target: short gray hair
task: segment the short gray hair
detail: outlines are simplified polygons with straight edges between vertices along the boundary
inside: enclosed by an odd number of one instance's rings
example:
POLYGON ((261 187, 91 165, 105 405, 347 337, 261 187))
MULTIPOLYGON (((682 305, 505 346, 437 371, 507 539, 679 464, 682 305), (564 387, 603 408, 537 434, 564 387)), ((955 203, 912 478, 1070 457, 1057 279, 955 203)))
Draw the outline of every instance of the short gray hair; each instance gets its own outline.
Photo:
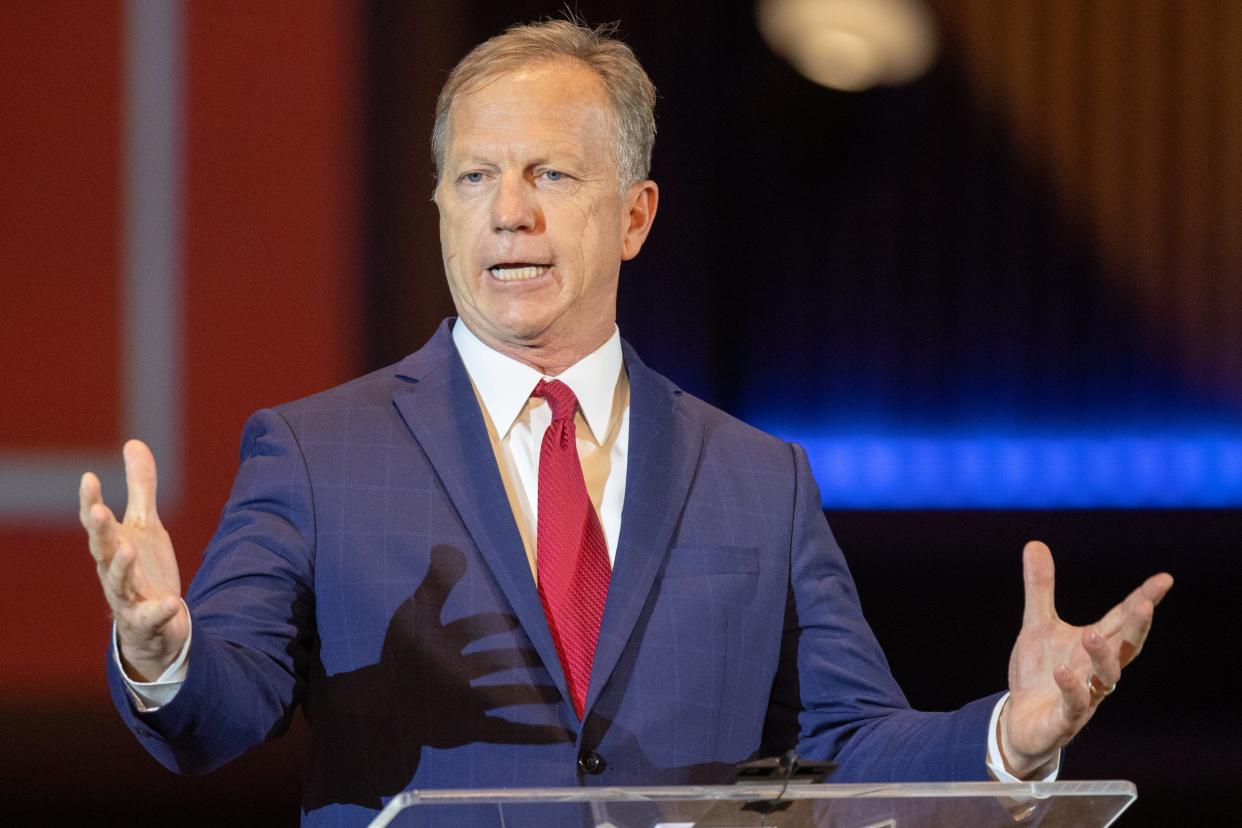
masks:
POLYGON ((534 63, 576 59, 594 72, 604 84, 617 124, 612 142, 621 185, 625 187, 648 177, 656 129, 654 117, 656 94, 654 86, 629 46, 615 37, 617 24, 589 28, 573 20, 550 20, 522 25, 517 25, 475 47, 452 70, 437 100, 432 138, 432 145, 437 181, 442 173, 448 136, 450 111, 456 96, 475 89, 500 75, 534 63))

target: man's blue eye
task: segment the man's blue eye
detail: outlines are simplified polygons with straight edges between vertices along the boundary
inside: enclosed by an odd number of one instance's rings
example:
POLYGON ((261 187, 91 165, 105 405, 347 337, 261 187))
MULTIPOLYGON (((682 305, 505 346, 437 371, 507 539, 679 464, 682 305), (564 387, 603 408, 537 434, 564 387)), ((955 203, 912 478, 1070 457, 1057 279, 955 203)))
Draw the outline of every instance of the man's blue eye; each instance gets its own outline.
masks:
POLYGON ((482 173, 477 171, 473 172, 469 172, 463 175, 463 179, 469 183, 479 183, 482 179, 482 173))
POLYGON ((555 170, 549 170, 545 172, 546 179, 553 181, 558 181, 562 179, 564 175, 560 172, 555 170))

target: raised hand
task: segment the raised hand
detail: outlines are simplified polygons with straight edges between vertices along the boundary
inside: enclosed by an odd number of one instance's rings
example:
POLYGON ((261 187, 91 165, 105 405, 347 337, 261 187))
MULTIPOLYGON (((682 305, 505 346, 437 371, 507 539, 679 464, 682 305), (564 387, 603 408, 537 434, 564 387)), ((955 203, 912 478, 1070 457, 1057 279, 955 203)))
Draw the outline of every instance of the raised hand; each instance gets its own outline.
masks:
POLYGON ((79 486, 80 519, 87 532, 90 551, 95 560, 99 579, 116 623, 122 662, 132 680, 153 681, 176 659, 189 633, 189 617, 180 598, 180 576, 172 544, 156 512, 156 465, 150 449, 141 441, 129 440, 123 449, 128 495, 124 521, 117 521, 112 511, 102 502, 100 482, 95 474, 86 471, 79 486))
POLYGON ((1155 607, 1174 583, 1167 572, 1152 576, 1095 624, 1079 628, 1063 622, 1056 613, 1054 599, 1055 572, 1051 552, 1045 544, 1033 541, 1027 544, 1023 553, 1025 604, 1022 628, 1012 651, 1009 666, 1010 699, 999 721, 1001 749, 1010 772, 1022 778, 1048 763, 1087 723, 1103 699, 1115 688, 1123 668, 1139 654, 1150 629, 1155 607))

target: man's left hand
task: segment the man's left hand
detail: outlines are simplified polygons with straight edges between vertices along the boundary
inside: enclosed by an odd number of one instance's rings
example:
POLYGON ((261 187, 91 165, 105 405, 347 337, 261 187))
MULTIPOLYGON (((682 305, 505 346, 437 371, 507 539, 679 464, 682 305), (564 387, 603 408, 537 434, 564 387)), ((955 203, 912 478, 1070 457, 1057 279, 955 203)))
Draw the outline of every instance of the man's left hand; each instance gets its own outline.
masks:
POLYGON ((999 719, 1001 749, 1008 771, 1023 779, 1053 761, 1059 750, 1083 728, 1104 698, 1116 688, 1122 669, 1138 655, 1149 632, 1155 607, 1173 585, 1173 578, 1165 572, 1152 576, 1095 624, 1079 628, 1066 623, 1057 616, 1054 601, 1054 565, 1050 550, 1042 542, 1032 541, 1023 550, 1025 605, 1022 628, 1013 649, 1009 665, 1010 697, 999 719))

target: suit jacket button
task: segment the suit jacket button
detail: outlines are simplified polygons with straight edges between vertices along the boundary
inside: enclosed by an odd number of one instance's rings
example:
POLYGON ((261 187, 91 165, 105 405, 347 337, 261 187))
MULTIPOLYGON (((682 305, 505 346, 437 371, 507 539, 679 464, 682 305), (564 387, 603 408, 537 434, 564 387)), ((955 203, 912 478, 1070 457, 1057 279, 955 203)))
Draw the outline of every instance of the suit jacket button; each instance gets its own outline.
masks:
POLYGON ((603 772, 605 765, 603 758, 596 753, 591 751, 585 751, 578 757, 578 767, 584 773, 592 775, 596 775, 603 772))

